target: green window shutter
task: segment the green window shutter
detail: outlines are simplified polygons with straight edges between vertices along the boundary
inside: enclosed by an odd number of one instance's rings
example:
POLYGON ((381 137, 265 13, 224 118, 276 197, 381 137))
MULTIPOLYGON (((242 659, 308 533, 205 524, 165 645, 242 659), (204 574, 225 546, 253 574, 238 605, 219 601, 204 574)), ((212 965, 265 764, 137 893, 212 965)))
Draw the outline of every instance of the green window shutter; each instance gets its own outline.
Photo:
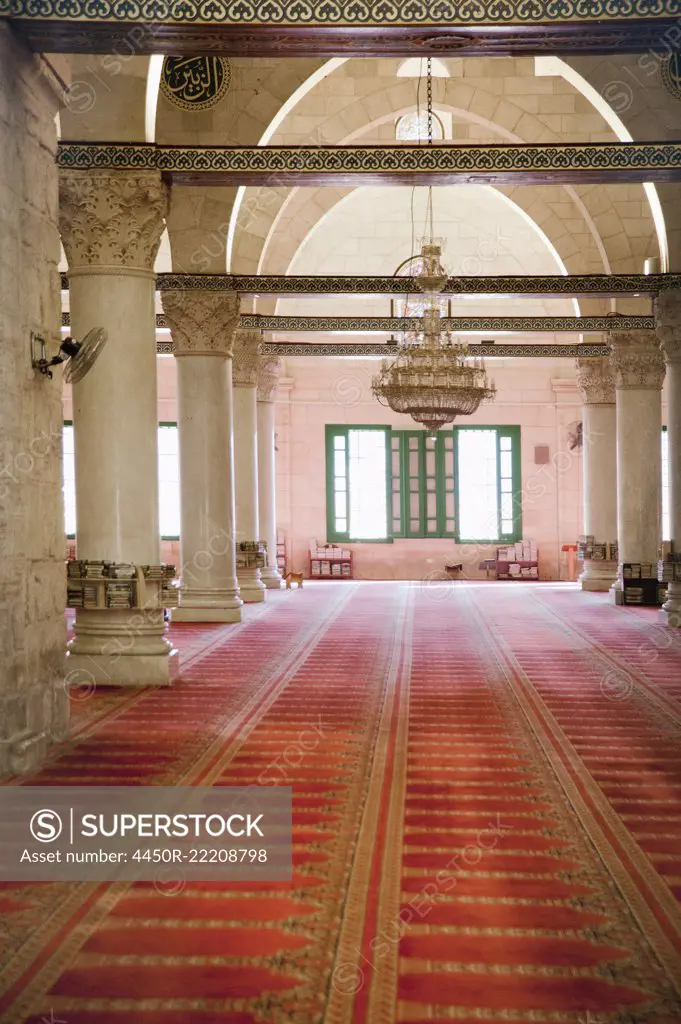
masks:
POLYGON ((327 510, 327 540, 331 542, 349 541, 349 457, 348 428, 343 426, 326 425, 327 510))
POLYGON ((391 473, 390 496, 391 501, 390 510, 393 537, 405 537, 405 494, 403 484, 404 476, 405 446, 404 431, 391 431, 391 473))
POLYGON ((454 427, 455 450, 456 516, 455 537, 458 543, 509 543, 522 538, 522 497, 520 428, 514 426, 454 427), (475 493, 473 503, 469 502, 472 488, 475 493))
MULTIPOLYGON (((359 542, 363 541, 384 542, 392 540, 391 521, 392 474, 391 469, 391 432, 388 426, 346 425, 326 425, 327 541, 332 542, 359 542), (356 523, 360 519, 367 523, 367 473, 370 473, 370 490, 379 483, 373 468, 378 459, 383 465, 383 485, 385 489, 381 504, 385 510, 385 521, 382 536, 355 536, 352 532, 353 516, 356 523), (362 436, 384 434, 384 445, 362 444, 362 436)), ((369 501, 368 509, 370 522, 375 518, 369 501)))

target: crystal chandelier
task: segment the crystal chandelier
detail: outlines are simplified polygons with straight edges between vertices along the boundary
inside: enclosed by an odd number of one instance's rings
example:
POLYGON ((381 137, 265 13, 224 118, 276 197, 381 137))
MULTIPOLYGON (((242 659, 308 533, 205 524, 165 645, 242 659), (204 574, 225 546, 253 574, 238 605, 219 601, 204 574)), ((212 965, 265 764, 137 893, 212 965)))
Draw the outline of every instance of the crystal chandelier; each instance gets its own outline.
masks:
MULTIPOLYGON (((430 233, 421 250, 421 269, 415 279, 418 287, 426 298, 420 329, 407 335, 396 358, 392 361, 384 361, 380 372, 372 381, 372 392, 379 402, 396 412, 408 414, 416 421, 424 425, 432 436, 445 424, 453 422, 457 416, 473 414, 483 401, 492 401, 496 395, 495 383, 488 380, 482 357, 472 355, 469 346, 453 341, 449 332, 442 330, 438 295, 446 287, 447 275, 441 263, 441 245, 434 239, 432 189, 430 187, 428 202, 430 233)), ((428 142, 432 145, 432 91, 431 62, 428 58, 428 142)))
MULTIPOLYGON (((489 382, 482 358, 473 356, 468 346, 453 341, 449 332, 442 330, 440 312, 432 292, 421 320, 421 330, 409 335, 394 361, 384 361, 380 373, 372 380, 372 391, 380 403, 388 406, 395 412, 409 414, 415 421, 424 425, 432 435, 445 424, 453 422, 457 416, 473 414, 483 401, 492 401, 497 393, 494 383, 489 382)), ((433 280, 434 260, 439 264, 439 246, 426 242, 422 251, 425 276, 433 280)), ((446 277, 440 287, 444 289, 446 277)))

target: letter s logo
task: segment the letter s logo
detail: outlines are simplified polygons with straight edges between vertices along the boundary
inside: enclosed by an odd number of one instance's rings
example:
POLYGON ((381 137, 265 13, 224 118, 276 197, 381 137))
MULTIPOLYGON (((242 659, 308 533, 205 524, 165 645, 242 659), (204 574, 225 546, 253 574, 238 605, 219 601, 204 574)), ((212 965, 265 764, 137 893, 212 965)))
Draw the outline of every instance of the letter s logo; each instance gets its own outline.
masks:
POLYGON ((61 818, 55 811, 48 809, 42 809, 33 815, 30 822, 30 829, 31 833, 36 840, 43 843, 52 842, 58 838, 62 831, 63 826, 61 818))

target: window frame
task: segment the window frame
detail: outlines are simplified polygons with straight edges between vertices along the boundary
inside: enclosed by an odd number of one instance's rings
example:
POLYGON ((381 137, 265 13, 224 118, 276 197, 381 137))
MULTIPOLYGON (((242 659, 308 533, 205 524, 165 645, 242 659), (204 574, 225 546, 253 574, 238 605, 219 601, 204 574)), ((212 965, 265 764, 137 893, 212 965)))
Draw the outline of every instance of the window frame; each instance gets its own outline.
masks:
POLYGON ((458 545, 506 545, 522 539, 522 500, 521 427, 517 425, 476 425, 454 426, 438 431, 435 447, 436 515, 437 529, 428 533, 426 518, 427 485, 426 448, 428 432, 420 429, 395 429, 385 425, 359 424, 327 424, 325 428, 327 540, 331 543, 391 543, 397 539, 449 539, 458 545), (386 435, 386 469, 387 537, 379 539, 365 538, 350 538, 348 532, 335 530, 336 513, 335 509, 334 436, 345 435, 346 479, 349 478, 349 450, 348 435, 351 430, 383 430, 386 435), (460 508, 458 432, 471 430, 495 431, 497 451, 497 476, 498 538, 461 538, 459 530, 459 512, 460 508), (502 507, 501 442, 505 437, 511 440, 512 517, 513 533, 502 533, 502 507), (418 438, 419 522, 419 531, 410 529, 409 502, 409 438, 418 438), (447 530, 447 486, 445 437, 452 437, 454 528, 447 530), (395 438, 399 441, 399 490, 394 489, 393 460, 395 438), (395 529, 394 500, 399 492, 400 528, 395 529))
MULTIPOLYGON (((73 430, 74 425, 72 420, 63 420, 62 428, 69 427, 73 430)), ((76 533, 69 534, 65 532, 66 540, 75 540, 77 535, 76 533)), ((62 431, 62 489, 63 487, 63 463, 64 459, 63 446, 63 428, 62 431)), ((74 500, 75 498, 75 432, 74 434, 74 500)))
MULTIPOLYGON (((179 442, 179 426, 177 421, 159 421, 157 427, 175 428, 178 432, 178 444, 179 442)), ((165 541, 180 541, 180 534, 170 535, 160 534, 160 540, 165 541)), ((70 427, 73 429, 74 424, 72 420, 63 420, 63 427, 70 427)), ((66 540, 77 540, 77 533, 72 534, 66 534, 66 540)), ((157 454, 157 460, 160 468, 160 461, 157 454)), ((160 487, 159 489, 159 498, 160 496, 160 487)), ((74 444, 74 452, 75 450, 75 442, 74 444)), ((62 458, 63 460, 63 451, 62 458)))
MULTIPOLYGON (((158 421, 158 430, 163 427, 168 428, 175 428, 178 432, 178 483, 180 487, 180 516, 181 514, 181 483, 179 483, 179 425, 177 421, 158 421)), ((180 541, 180 534, 172 535, 167 535, 160 533, 160 541, 180 541)), ((160 453, 157 453, 157 457, 159 472, 160 474, 160 453)), ((159 482, 159 503, 160 501, 160 480, 159 482)), ((159 520, 160 518, 160 507, 159 509, 159 520)))
POLYGON ((391 514, 392 502, 391 485, 392 481, 391 464, 391 429, 390 425, 354 424, 341 425, 325 424, 326 480, 326 499, 327 541, 331 543, 374 543, 378 544, 393 543, 393 536, 391 528, 391 514), (336 528, 334 453, 334 437, 345 436, 346 480, 349 480, 349 433, 354 430, 384 431, 386 443, 386 472, 385 476, 386 498, 386 538, 351 538, 349 534, 350 510, 348 492, 347 517, 348 530, 339 532, 336 528))
POLYGON ((521 427, 504 425, 467 425, 465 426, 454 426, 453 431, 455 436, 454 453, 455 479, 455 538, 457 544, 480 544, 504 546, 522 539, 522 497, 521 452, 521 427), (496 431, 497 469, 498 539, 480 538, 466 538, 462 540, 459 530, 460 517, 459 513, 460 503, 459 474, 458 432, 472 430, 496 431), (505 437, 511 437, 512 475, 513 533, 502 533, 501 448, 501 440, 505 437))

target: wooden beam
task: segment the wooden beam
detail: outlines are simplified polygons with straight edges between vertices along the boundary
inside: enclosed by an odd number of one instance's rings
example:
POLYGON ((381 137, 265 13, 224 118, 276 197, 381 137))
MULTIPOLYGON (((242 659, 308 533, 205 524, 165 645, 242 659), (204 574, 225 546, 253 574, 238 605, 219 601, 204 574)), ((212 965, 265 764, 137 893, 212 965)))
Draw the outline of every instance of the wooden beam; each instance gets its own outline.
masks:
MULTIPOLYGON (((460 317, 442 318, 442 329, 454 333, 522 333, 543 332, 600 333, 614 330, 655 330, 655 320, 653 316, 621 316, 614 317, 609 316, 561 317, 460 317)), ((240 324, 242 328, 284 332, 344 332, 381 333, 394 332, 401 333, 420 330, 421 318, 371 317, 267 316, 255 314, 242 314, 240 324)))
POLYGON ((247 4, 226 0, 168 5, 160 0, 132 0, 124 5, 108 0, 93 4, 87 0, 44 0, 39 5, 27 0, 0 0, 0 16, 8 17, 35 51, 72 53, 221 55, 247 57, 275 57, 477 55, 589 54, 639 52, 666 48, 665 36, 681 15, 680 0, 595 0, 579 5, 572 0, 558 6, 542 0, 531 4, 516 0, 496 4, 453 0, 393 0, 389 3, 328 0, 324 3, 295 3, 291 0, 250 0, 247 4))
POLYGON ((662 142, 460 145, 453 144, 360 146, 265 146, 243 147, 172 146, 126 143, 64 142, 59 144, 58 162, 61 169, 85 171, 157 169, 176 186, 261 186, 265 187, 394 185, 624 183, 665 182, 681 181, 681 143, 662 142))
MULTIPOLYGON (((472 353, 487 357, 538 358, 594 358, 608 355, 610 351, 608 345, 588 344, 473 344, 469 346, 472 353)), ((308 357, 315 356, 338 357, 395 357, 400 349, 397 345, 362 343, 319 343, 263 343, 262 354, 286 357, 308 357)))
MULTIPOLYGON (((655 330, 655 318, 651 316, 621 316, 614 317, 608 316, 562 317, 460 317, 442 318, 442 329, 454 333, 581 333, 601 333, 613 330, 655 330)), ((256 314, 241 314, 240 329, 293 333, 330 333, 405 333, 419 330, 421 326, 420 318, 374 317, 268 316, 256 314)), ((156 314, 156 329, 168 329, 166 317, 162 314, 156 314)), ((62 326, 70 327, 70 313, 62 312, 62 326)))
MULTIPOLYGON (((628 296, 652 296, 666 290, 681 290, 681 274, 644 275, 640 274, 596 275, 560 275, 538 276, 450 277, 442 294, 455 296, 472 295, 497 298, 512 297, 558 297, 569 298, 585 296, 609 297, 628 296)), ((168 273, 157 275, 156 286, 159 291, 184 290, 232 291, 245 295, 293 295, 308 296, 331 295, 372 295, 401 296, 418 294, 418 288, 414 278, 397 276, 272 276, 168 273)), ((61 289, 68 290, 68 273, 61 273, 61 289)))

